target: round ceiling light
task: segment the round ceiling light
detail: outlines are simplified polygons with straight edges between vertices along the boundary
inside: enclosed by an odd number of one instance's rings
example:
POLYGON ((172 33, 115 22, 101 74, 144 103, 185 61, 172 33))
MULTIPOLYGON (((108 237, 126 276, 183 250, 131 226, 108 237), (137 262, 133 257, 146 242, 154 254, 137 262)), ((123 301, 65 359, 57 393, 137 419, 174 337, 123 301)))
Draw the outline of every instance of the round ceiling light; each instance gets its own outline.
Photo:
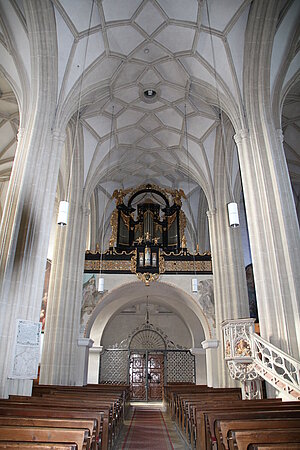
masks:
POLYGON ((154 99, 156 97, 157 93, 154 89, 146 89, 144 92, 144 94, 145 98, 150 99, 154 99))
POLYGON ((160 97, 160 89, 157 85, 156 87, 150 85, 146 86, 142 86, 141 84, 140 88, 139 93, 140 91, 140 96, 141 100, 147 103, 153 103, 158 101, 160 97))

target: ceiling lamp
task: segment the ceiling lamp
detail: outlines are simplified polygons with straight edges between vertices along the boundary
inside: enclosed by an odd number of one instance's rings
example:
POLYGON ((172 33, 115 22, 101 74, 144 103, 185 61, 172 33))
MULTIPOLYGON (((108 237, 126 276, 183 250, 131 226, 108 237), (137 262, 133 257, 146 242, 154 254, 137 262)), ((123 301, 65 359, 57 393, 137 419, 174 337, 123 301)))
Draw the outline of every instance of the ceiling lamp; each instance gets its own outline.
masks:
POLYGON ((144 94, 145 98, 149 99, 153 99, 157 94, 155 90, 153 89, 146 89, 144 92, 144 94))

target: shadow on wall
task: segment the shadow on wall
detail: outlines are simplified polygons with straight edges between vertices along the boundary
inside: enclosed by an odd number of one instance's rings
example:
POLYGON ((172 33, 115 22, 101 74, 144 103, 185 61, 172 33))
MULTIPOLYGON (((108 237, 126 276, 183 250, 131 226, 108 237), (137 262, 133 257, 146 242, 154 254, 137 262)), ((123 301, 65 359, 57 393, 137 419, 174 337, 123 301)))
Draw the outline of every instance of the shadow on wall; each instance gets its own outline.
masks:
POLYGON ((248 296, 250 315, 251 318, 255 318, 257 322, 259 322, 258 315, 257 304, 255 286, 254 278, 253 273, 253 268, 252 264, 250 264, 245 268, 246 274, 247 288, 248 292, 248 296))

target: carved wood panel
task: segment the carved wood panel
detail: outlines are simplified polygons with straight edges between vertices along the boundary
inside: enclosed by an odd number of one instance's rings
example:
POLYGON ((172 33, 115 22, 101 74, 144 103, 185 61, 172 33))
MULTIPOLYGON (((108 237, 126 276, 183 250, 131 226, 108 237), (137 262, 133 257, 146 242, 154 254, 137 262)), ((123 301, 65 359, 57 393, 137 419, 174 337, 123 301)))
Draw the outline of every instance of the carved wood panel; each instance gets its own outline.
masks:
POLYGON ((162 401, 163 397, 164 375, 164 354, 149 354, 148 357, 148 401, 162 401))

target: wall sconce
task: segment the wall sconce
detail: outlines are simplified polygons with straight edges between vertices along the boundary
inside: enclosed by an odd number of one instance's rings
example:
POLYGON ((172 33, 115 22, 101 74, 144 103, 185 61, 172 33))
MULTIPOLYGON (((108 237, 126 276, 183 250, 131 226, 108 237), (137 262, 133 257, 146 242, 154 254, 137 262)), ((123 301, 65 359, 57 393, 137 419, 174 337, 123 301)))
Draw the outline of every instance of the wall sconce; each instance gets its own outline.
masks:
POLYGON ((98 280, 98 292, 99 292, 103 293, 104 291, 104 279, 103 277, 99 277, 98 280))
POLYGON ((60 201, 59 208, 58 217, 57 221, 58 225, 62 226, 66 226, 67 225, 68 213, 69 206, 69 202, 65 201, 60 201))
POLYGON ((197 293, 198 291, 198 282, 197 278, 193 278, 192 281, 192 291, 193 293, 197 293))
POLYGON ((228 207, 228 214, 230 227, 234 228, 239 227, 240 223, 239 224, 239 219, 237 203, 233 202, 232 202, 227 205, 228 207))

